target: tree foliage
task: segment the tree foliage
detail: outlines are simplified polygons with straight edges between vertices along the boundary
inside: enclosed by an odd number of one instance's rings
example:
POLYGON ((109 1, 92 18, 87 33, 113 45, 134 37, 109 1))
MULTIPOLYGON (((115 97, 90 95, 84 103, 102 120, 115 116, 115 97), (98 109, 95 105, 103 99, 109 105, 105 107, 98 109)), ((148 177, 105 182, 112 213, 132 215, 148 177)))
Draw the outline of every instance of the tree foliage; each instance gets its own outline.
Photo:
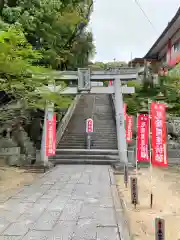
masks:
MULTIPOLYGON (((48 90, 46 86, 48 83, 53 81, 53 79, 40 79, 32 77, 32 73, 40 72, 47 73, 52 69, 61 70, 69 69, 74 70, 80 67, 87 67, 90 58, 94 52, 94 47, 92 34, 86 27, 89 21, 93 3, 92 0, 82 1, 84 0, 8 0, 0 1, 0 79, 0 90, 6 93, 13 101, 20 102, 23 109, 34 108, 39 108, 44 109, 46 101, 54 102, 56 106, 63 108, 68 106, 72 100, 72 97, 65 97, 61 96, 57 93, 53 93, 48 90), (41 89, 41 91, 36 90, 41 89)), ((64 85, 61 81, 63 87, 64 85)))
POLYGON ((103 63, 105 62, 99 62, 89 63, 89 67, 93 70, 106 70, 117 69, 122 67, 126 67, 129 65, 126 62, 122 61, 115 61, 111 62, 103 63))
POLYGON ((81 0, 68 1, 58 0, 60 1, 50 0, 18 0, 10 2, 2 8, 2 17, 3 21, 9 24, 19 24, 23 29, 27 39, 34 49, 40 50, 43 57, 40 64, 47 66, 51 66, 55 69, 62 69, 60 70, 68 69, 68 66, 75 68, 77 67, 75 58, 83 64, 87 65, 88 61, 88 55, 93 52, 94 46, 92 42, 92 37, 91 33, 87 31, 86 27, 89 21, 90 14, 92 10, 92 0, 85 1, 81 0))

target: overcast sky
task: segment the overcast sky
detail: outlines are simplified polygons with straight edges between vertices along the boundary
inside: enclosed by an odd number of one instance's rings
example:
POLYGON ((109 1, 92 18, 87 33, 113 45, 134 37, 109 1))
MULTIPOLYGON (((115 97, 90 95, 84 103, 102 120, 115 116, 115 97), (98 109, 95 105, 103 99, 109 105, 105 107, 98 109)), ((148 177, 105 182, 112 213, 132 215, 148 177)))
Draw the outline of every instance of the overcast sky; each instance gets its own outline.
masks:
POLYGON ((91 18, 91 22, 90 26, 93 32, 96 48, 97 53, 95 57, 95 61, 111 61, 115 58, 117 60, 122 60, 129 61, 132 51, 132 57, 143 57, 147 52, 155 41, 159 36, 177 11, 180 4, 180 0, 138 0, 141 5, 156 29, 157 29, 157 33, 153 28, 143 14, 135 2, 135 0, 94 0, 94 10, 91 18))

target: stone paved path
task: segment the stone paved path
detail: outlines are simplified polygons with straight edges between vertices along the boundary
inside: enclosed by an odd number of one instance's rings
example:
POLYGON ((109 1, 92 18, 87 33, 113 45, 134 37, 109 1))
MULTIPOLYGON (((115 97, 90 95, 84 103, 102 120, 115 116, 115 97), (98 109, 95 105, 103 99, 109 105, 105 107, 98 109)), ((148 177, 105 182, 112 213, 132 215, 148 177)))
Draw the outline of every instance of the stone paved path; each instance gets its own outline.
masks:
POLYGON ((21 239, 26 240, 112 240, 119 240, 117 224, 115 216, 115 211, 112 196, 109 171, 109 166, 74 165, 73 165, 59 165, 41 178, 32 185, 26 186, 5 202, 0 204, 0 240, 17 240, 21 239))

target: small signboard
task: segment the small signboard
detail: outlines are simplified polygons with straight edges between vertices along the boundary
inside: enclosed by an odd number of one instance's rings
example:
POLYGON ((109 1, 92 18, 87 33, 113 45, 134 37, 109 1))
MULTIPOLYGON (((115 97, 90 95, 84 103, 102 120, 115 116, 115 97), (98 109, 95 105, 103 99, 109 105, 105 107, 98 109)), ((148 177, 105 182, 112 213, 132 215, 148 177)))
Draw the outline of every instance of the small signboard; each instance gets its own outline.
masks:
POLYGON ((135 208, 138 203, 138 188, 137 181, 137 177, 131 177, 131 203, 135 205, 135 208))
POLYGON ((124 166, 124 182, 127 189, 128 181, 128 169, 126 163, 124 166))
POLYGON ((165 240, 165 220, 161 218, 156 218, 155 221, 155 240, 165 240))
POLYGON ((86 132, 88 133, 92 133, 93 131, 93 119, 90 118, 86 120, 86 132))

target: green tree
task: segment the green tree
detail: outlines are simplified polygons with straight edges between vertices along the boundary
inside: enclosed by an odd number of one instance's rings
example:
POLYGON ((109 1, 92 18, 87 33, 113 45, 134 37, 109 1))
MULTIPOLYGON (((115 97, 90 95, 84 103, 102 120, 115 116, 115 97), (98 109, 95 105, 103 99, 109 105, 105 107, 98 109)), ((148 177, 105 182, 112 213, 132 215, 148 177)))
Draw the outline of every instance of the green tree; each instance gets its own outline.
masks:
MULTIPOLYGON (((69 98, 64 98, 60 97, 58 93, 53 93, 48 90, 44 91, 37 92, 38 89, 42 89, 51 79, 44 80, 35 78, 32 77, 32 73, 40 73, 42 72, 47 73, 51 70, 40 67, 34 66, 42 57, 41 53, 37 50, 33 50, 31 45, 27 41, 23 33, 18 27, 12 26, 6 31, 0 32, 0 91, 4 91, 10 96, 12 100, 20 103, 20 109, 36 108, 40 108, 44 109, 46 101, 50 101, 54 102, 57 106, 67 106, 67 99, 69 102, 69 98)), ((5 116, 1 114, 1 120, 3 117, 4 121, 8 115, 6 111, 5 116)))
POLYGON ((65 1, 61 0, 57 1, 41 0, 15 0, 13 1, 8 1, 8 3, 2 7, 2 18, 5 23, 12 24, 20 24, 24 30, 28 42, 36 49, 40 50, 43 57, 41 60, 40 64, 47 66, 52 66, 52 68, 62 70, 74 67, 75 69, 77 64, 76 60, 71 60, 76 58, 75 53, 78 53, 78 62, 87 66, 88 62, 88 55, 93 51, 94 47, 92 43, 92 35, 86 29, 92 9, 93 2, 91 0, 84 2, 83 0, 65 1))

